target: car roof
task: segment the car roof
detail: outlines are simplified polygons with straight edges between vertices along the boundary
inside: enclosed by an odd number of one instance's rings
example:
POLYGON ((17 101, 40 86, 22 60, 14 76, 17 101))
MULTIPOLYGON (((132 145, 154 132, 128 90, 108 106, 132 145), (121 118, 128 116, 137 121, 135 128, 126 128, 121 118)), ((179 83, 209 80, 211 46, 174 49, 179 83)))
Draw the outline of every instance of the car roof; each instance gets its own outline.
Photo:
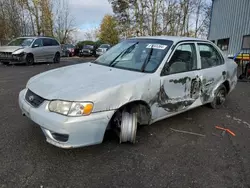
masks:
POLYGON ((40 36, 25 36, 21 37, 17 37, 20 38, 33 38, 31 39, 43 38, 54 39, 56 39, 52 37, 40 36))
POLYGON ((210 42, 209 40, 198 38, 190 37, 174 36, 143 36, 139 37, 135 37, 132 39, 154 39, 169 40, 173 41, 175 43, 182 41, 199 41, 210 42))

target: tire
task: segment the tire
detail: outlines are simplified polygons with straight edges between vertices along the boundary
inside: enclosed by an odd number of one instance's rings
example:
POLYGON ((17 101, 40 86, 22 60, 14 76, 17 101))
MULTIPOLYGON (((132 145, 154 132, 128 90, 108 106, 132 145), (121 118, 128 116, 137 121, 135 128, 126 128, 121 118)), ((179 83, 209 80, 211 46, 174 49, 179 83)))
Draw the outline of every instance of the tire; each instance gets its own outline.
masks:
POLYGON ((29 66, 34 64, 34 58, 32 54, 27 54, 26 59, 26 65, 29 66))
POLYGON ((66 57, 70 57, 69 52, 66 52, 66 57))
POLYGON ((2 64, 7 66, 8 65, 11 63, 7 62, 1 62, 2 64))
POLYGON ((57 52, 54 57, 53 62, 56 63, 60 63, 60 54, 57 52))
POLYGON ((219 86, 217 90, 216 90, 214 95, 215 95, 213 100, 210 104, 210 106, 214 109, 219 109, 224 103, 226 99, 227 94, 227 90, 225 86, 222 84, 223 85, 219 86))
POLYGON ((120 139, 120 143, 129 142, 134 144, 136 141, 137 123, 137 115, 132 109, 130 112, 125 110, 121 111, 123 112, 119 111, 117 112, 115 117, 114 120, 115 132, 116 132, 120 139))

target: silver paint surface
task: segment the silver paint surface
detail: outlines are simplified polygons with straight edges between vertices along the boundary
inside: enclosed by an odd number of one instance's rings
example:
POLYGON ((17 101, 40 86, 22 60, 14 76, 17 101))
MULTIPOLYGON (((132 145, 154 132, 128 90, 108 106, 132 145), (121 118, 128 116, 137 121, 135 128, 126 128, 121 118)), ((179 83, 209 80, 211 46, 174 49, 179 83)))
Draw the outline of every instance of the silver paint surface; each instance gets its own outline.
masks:
MULTIPOLYGON (((85 63, 51 70, 32 77, 28 82, 26 87, 38 95, 46 99, 45 103, 37 109, 32 108, 25 102, 24 97, 26 89, 21 92, 19 96, 19 103, 22 111, 28 111, 30 118, 44 129, 63 134, 69 134, 69 142, 65 143, 61 143, 50 139, 49 135, 45 134, 47 141, 59 147, 67 148, 72 147, 78 147, 100 143, 102 142, 105 131, 114 113, 121 107, 132 102, 142 101, 150 108, 151 116, 149 124, 183 112, 210 102, 214 99, 214 93, 219 86, 226 81, 230 84, 230 93, 234 88, 237 82, 236 70, 237 66, 232 60, 225 59, 225 64, 211 68, 169 75, 164 76, 160 76, 165 63, 169 58, 172 51, 170 50, 155 73, 143 73, 104 66, 92 63, 85 63), (71 101, 90 101, 94 103, 93 113, 89 116, 77 117, 67 117, 57 114, 48 111, 49 100, 57 99, 71 101), (224 70, 227 72, 226 76, 221 75, 224 70)), ((198 70, 201 66, 199 57, 198 59, 198 70)), ((176 37, 174 43, 179 42, 176 37)), ((184 40, 191 40, 187 39, 178 38, 184 40)))

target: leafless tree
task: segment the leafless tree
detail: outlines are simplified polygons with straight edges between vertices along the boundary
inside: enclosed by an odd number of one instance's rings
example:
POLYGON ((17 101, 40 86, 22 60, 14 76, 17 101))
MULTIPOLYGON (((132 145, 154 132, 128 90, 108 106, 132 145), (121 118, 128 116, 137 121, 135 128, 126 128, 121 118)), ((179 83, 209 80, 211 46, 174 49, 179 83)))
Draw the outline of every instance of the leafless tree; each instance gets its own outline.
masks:
POLYGON ((73 18, 70 13, 68 2, 67 0, 55 0, 55 9, 56 7, 55 14, 54 27, 55 35, 61 43, 67 43, 70 38, 71 33, 75 30, 73 23, 73 18))

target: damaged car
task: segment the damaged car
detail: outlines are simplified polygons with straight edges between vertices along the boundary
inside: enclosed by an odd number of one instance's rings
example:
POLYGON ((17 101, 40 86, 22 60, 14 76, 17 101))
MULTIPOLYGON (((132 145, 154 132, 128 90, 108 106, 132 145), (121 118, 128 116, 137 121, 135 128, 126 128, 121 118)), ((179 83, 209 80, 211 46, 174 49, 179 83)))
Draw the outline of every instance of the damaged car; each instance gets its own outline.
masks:
POLYGON ((58 63, 60 62, 61 52, 61 48, 59 43, 56 39, 48 37, 20 37, 13 40, 5 46, 1 46, 0 49, 0 60, 3 64, 7 65, 11 63, 24 63, 27 65, 32 65, 35 63, 49 62, 58 63))
POLYGON ((136 143, 137 126, 148 125, 158 121, 203 105, 207 104, 216 109, 223 105, 228 94, 235 88, 237 81, 237 66, 235 62, 224 57, 220 49, 210 41, 193 38, 160 36, 162 37, 138 37, 127 39, 116 45, 94 61, 55 69, 36 75, 29 80, 25 88, 19 93, 19 103, 22 113, 40 126, 46 138, 47 142, 61 148, 73 148, 102 143, 106 130, 111 129, 117 133, 120 143, 125 142, 136 143))

